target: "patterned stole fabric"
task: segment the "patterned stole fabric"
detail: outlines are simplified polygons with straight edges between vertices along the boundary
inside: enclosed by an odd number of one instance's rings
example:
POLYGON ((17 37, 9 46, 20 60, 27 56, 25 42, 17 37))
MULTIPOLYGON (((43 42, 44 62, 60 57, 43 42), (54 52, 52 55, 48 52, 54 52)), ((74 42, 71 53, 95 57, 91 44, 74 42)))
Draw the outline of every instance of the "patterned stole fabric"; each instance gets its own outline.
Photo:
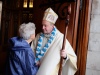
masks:
POLYGON ((37 46, 36 51, 36 58, 35 62, 36 64, 39 60, 40 62, 40 60, 44 55, 46 51, 52 42, 56 34, 57 29, 55 28, 57 27, 54 27, 52 33, 51 31, 51 35, 47 42, 43 48, 40 47, 42 47, 43 37, 44 39, 44 34, 42 32, 40 35, 37 46))

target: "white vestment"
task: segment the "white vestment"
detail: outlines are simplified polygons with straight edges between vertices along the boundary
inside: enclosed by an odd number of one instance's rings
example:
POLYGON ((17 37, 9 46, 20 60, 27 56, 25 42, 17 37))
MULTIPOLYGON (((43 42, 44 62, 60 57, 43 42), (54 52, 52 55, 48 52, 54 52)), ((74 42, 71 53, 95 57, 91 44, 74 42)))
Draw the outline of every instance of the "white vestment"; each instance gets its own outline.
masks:
MULTIPOLYGON (((47 50, 45 54, 42 58, 40 62, 41 64, 37 73, 37 75, 58 75, 59 66, 60 58, 60 51, 62 48, 63 38, 63 34, 57 30, 57 33, 54 39, 51 44, 47 50)), ((63 64, 62 75, 74 75, 77 69, 77 65, 76 67, 77 62, 77 58, 75 54, 73 49, 68 41, 69 40, 66 40, 66 44, 65 48, 67 51, 67 55, 68 59, 66 60, 64 60, 63 64)), ((33 42, 31 46, 34 51, 36 51, 37 43, 37 42, 39 38, 40 34, 38 34, 33 42)), ((42 48, 47 41, 49 39, 46 37, 44 37, 43 41, 43 45, 42 48)))

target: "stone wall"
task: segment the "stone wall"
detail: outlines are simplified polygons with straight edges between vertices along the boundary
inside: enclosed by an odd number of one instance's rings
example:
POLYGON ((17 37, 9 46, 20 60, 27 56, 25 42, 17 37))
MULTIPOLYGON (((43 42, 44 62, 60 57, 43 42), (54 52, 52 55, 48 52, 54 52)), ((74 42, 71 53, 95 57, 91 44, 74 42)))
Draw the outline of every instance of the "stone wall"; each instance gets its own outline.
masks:
POLYGON ((93 0, 92 5, 91 18, 90 29, 89 40, 88 49, 87 60, 86 71, 86 75, 100 75, 100 0, 93 0))

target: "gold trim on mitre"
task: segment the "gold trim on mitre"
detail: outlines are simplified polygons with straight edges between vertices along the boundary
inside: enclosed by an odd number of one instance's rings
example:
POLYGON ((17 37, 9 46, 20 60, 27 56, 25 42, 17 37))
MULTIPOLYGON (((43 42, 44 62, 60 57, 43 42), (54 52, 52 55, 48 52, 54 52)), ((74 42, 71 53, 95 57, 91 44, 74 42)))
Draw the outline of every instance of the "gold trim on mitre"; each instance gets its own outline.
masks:
POLYGON ((44 13, 43 21, 44 20, 46 20, 54 24, 55 24, 56 20, 58 19, 58 15, 50 8, 46 9, 46 11, 44 13))

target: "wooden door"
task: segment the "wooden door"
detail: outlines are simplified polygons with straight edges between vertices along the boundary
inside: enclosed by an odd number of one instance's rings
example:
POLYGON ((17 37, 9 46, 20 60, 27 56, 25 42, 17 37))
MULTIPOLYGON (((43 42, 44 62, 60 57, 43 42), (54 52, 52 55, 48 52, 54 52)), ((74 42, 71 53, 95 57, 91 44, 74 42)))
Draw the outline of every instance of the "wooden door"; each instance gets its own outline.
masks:
POLYGON ((39 1, 35 0, 34 3, 34 10, 33 14, 34 12, 33 17, 34 15, 33 21, 36 25, 36 31, 37 33, 41 31, 42 29, 41 30, 42 26, 42 20, 44 12, 48 7, 50 7, 57 13, 59 18, 58 19, 55 25, 63 34, 64 32, 65 22, 66 18, 67 10, 66 10, 69 3, 71 4, 71 7, 72 11, 71 12, 69 25, 67 38, 71 44, 75 51, 76 45, 77 31, 78 26, 78 22, 79 8, 79 0, 78 0, 75 2, 73 2, 74 0, 71 0, 72 2, 68 2, 67 0, 43 0, 39 1))
MULTIPOLYGON (((67 38, 71 44, 76 53, 78 61, 77 63, 78 67, 78 69, 76 75, 85 75, 86 65, 86 60, 88 47, 88 43, 89 27, 90 19, 91 3, 93 1, 89 0, 76 0, 76 2, 70 2, 72 7, 71 6, 72 12, 70 16, 70 21, 68 29, 68 33, 67 38)), ((43 0, 39 1, 35 0, 34 3, 34 12, 35 10, 34 14, 35 18, 33 18, 33 20, 36 25, 37 29, 36 31, 37 33, 41 31, 41 29, 42 25, 41 25, 43 14, 46 8, 47 9, 49 7, 50 7, 59 15, 59 19, 57 20, 56 24, 55 24, 58 29, 63 33, 64 31, 65 19, 66 15, 66 9, 65 9, 68 4, 68 2, 64 2, 63 4, 63 1, 68 1, 66 0, 43 0), (65 12, 61 12, 64 10, 65 12)))

